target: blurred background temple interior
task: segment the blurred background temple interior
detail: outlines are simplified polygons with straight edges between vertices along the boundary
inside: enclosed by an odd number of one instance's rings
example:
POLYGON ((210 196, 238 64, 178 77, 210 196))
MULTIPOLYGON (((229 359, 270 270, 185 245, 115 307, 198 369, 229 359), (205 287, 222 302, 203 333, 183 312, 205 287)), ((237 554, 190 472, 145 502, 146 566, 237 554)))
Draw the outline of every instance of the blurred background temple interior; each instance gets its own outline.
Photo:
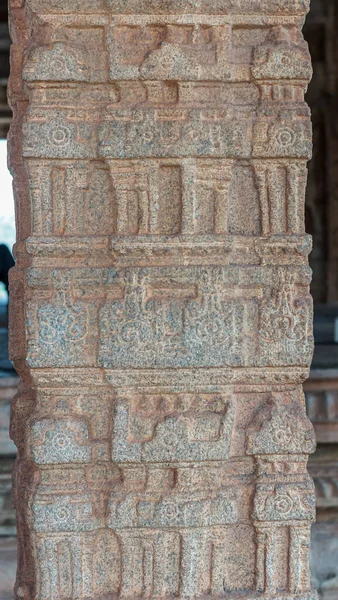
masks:
MULTIPOLYGON (((314 248, 309 261, 313 270, 312 294, 315 304, 315 316, 314 327, 316 347, 310 379, 305 385, 307 409, 316 431, 318 446, 316 454, 310 459, 309 470, 315 481, 317 502, 317 522, 313 528, 311 555, 313 581, 319 592, 321 600, 338 600, 338 594, 338 4, 337 0, 312 0, 312 8, 305 25, 304 33, 309 45, 313 63, 314 75, 306 98, 312 110, 314 137, 314 155, 309 167, 309 176, 306 205, 307 232, 313 235, 314 248)), ((19 382, 7 355, 7 294, 5 286, 0 283, 0 600, 11 600, 15 574, 15 515, 11 498, 11 473, 15 457, 15 448, 8 435, 10 402, 19 382)), ((5 244, 10 248, 14 242, 15 227, 11 180, 6 164, 6 136, 11 122, 11 112, 6 101, 6 91, 9 72, 9 44, 7 0, 0 0, 0 244, 5 244)))

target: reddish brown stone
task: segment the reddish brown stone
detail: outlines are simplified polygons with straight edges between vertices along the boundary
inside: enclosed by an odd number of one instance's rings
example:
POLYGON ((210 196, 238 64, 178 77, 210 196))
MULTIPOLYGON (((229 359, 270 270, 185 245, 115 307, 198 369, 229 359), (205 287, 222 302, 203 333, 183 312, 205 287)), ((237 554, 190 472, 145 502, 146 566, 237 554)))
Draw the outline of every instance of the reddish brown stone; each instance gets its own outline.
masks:
POLYGON ((301 29, 308 3, 301 0, 267 1, 114 0, 84 1, 29 0, 11 5, 13 48, 11 99, 15 115, 10 142, 18 218, 17 264, 12 277, 12 357, 23 380, 13 407, 12 434, 20 451, 14 476, 19 538, 19 564, 16 593, 22 600, 104 600, 116 598, 203 598, 313 600, 308 563, 310 525, 315 513, 314 488, 306 469, 307 455, 314 451, 314 434, 306 415, 301 383, 307 376, 313 349, 310 274, 306 260, 312 243, 304 231, 304 199, 307 162, 311 155, 311 124, 303 95, 312 69, 301 29))

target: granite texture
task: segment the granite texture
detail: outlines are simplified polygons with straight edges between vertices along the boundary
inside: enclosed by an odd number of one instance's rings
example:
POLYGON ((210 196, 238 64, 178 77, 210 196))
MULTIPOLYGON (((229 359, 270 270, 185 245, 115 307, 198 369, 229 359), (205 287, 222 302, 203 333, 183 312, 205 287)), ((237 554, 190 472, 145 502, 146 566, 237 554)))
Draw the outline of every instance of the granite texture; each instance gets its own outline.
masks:
POLYGON ((311 123, 304 95, 311 72, 310 58, 301 30, 309 4, 304 0, 200 0, 66 0, 11 0, 12 71, 9 97, 15 113, 10 135, 10 163, 14 174, 18 225, 17 263, 11 277, 10 341, 12 358, 22 382, 12 405, 11 434, 19 450, 14 475, 19 547, 16 597, 21 600, 112 600, 118 598, 199 598, 315 600, 309 576, 310 525, 315 515, 314 485, 306 469, 308 454, 315 450, 314 432, 305 412, 302 382, 307 377, 313 349, 309 259, 311 241, 304 231, 304 200, 308 161, 311 156, 311 123))

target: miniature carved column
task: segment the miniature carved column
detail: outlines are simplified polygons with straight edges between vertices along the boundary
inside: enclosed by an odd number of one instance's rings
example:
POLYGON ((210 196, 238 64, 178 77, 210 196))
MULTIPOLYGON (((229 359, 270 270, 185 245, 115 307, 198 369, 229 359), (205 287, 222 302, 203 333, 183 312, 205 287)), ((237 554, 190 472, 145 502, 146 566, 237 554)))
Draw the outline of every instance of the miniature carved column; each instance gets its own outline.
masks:
POLYGON ((11 0, 12 68, 10 99, 15 113, 10 138, 11 166, 14 173, 18 228, 17 263, 11 277, 11 352, 22 381, 12 412, 12 436, 19 449, 15 473, 15 497, 18 519, 19 561, 16 594, 20 600, 85 600, 179 598, 315 600, 309 580, 308 553, 310 525, 314 517, 313 485, 306 471, 307 455, 315 449, 313 431, 305 413, 302 384, 308 373, 313 347, 310 278, 307 259, 312 242, 304 232, 304 196, 307 162, 311 154, 311 125, 303 94, 311 74, 309 55, 301 33, 308 0, 46 0, 11 0))

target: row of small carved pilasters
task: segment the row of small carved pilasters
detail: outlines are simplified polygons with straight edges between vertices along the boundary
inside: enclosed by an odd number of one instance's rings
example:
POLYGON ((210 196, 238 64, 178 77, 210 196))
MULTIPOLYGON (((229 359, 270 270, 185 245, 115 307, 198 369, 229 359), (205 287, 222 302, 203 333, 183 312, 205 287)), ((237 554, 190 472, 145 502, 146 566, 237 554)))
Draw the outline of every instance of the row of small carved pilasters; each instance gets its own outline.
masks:
POLYGON ((66 1, 34 0, 12 1, 17 23, 18 78, 12 82, 12 96, 23 114, 12 129, 12 141, 22 140, 22 148, 12 152, 12 161, 22 178, 16 199, 25 218, 19 220, 18 265, 12 278, 13 297, 25 293, 12 333, 15 339, 13 356, 35 388, 16 397, 11 428, 21 456, 17 466, 16 497, 26 528, 20 535, 22 547, 29 535, 33 551, 21 552, 27 562, 32 555, 36 563, 28 569, 19 568, 18 596, 26 600, 77 600, 125 598, 270 598, 310 600, 311 594, 305 574, 307 538, 301 533, 312 507, 313 491, 300 456, 314 450, 313 432, 305 414, 300 386, 309 365, 313 344, 308 262, 309 241, 303 234, 305 163, 311 155, 311 128, 303 94, 311 71, 309 55, 299 30, 308 6, 304 0, 210 1, 106 0, 66 1), (275 534, 266 547, 275 546, 275 583, 255 590, 256 535, 254 519, 275 534), (270 454, 258 473, 256 456, 270 454))
MULTIPOLYGON (((253 505, 253 517, 256 534, 256 591, 274 595, 282 590, 286 593, 294 594, 310 592, 312 590, 309 569, 310 529, 315 517, 314 485, 307 472, 307 456, 301 453, 302 448, 289 444, 289 453, 260 455, 255 457, 256 467, 256 481, 253 505)), ((286 443, 287 421, 279 424, 279 435, 286 443)), ((303 444, 312 439, 310 428, 304 435, 303 444)), ((248 450, 252 448, 249 441, 248 450)))
POLYGON ((282 589, 287 593, 294 594, 311 592, 311 584, 308 566, 310 542, 310 524, 289 525, 265 523, 256 524, 257 553, 256 558, 256 587, 258 592, 274 595, 282 589))
MULTIPOLYGON (((100 235, 119 235, 124 243, 128 244, 128 236, 132 236, 142 244, 148 241, 144 236, 154 236, 161 242, 161 236, 195 236, 189 240, 198 242, 198 236, 209 235, 245 235, 253 237, 277 235, 293 236, 304 234, 304 195, 307 171, 306 160, 285 158, 282 151, 280 158, 272 159, 235 159, 186 158, 172 157, 169 161, 162 158, 147 158, 122 161, 101 157, 91 159, 61 160, 56 157, 47 159, 27 158, 28 182, 33 209, 32 226, 32 239, 37 245, 40 238, 52 236, 87 236, 93 233, 100 235), (240 194, 240 185, 245 184, 252 200, 252 213, 244 223, 239 219, 246 208, 240 194), (100 213, 96 215, 94 201, 98 192, 100 196, 100 213), (46 179, 50 181, 50 186, 45 186, 46 179)), ((280 127, 279 136, 285 131, 280 127)), ((284 242, 293 242, 291 237, 284 242)))

